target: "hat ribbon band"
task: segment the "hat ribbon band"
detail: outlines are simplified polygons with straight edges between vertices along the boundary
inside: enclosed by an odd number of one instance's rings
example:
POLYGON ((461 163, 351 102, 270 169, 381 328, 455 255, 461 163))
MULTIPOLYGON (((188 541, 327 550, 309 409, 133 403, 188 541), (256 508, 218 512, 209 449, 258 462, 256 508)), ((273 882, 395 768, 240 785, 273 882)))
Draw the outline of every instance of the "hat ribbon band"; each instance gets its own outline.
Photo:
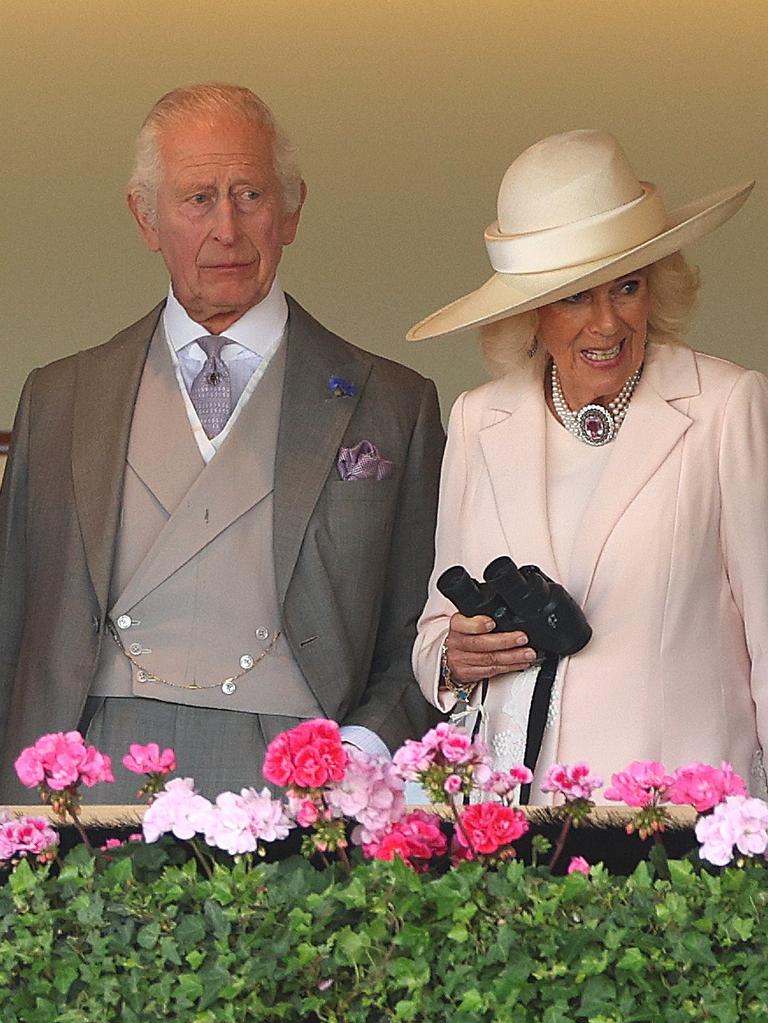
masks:
POLYGON ((643 194, 638 198, 617 208, 570 223, 539 231, 514 235, 504 235, 496 222, 485 231, 485 242, 491 264, 497 272, 514 274, 537 273, 563 269, 614 256, 650 240, 664 231, 668 225, 664 204, 655 186, 643 182, 643 194))

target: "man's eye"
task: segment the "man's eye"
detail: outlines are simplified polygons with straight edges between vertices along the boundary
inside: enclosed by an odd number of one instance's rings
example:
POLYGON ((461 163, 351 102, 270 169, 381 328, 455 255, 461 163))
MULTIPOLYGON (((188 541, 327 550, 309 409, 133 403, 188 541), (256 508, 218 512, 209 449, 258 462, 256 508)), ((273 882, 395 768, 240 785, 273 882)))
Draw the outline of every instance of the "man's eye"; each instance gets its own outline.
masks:
POLYGON ((579 292, 575 294, 562 299, 563 302, 570 304, 578 304, 584 301, 588 296, 588 292, 579 292))
POLYGON ((251 189, 245 189, 240 195, 240 197, 248 201, 255 201, 260 198, 260 194, 258 191, 251 189))
POLYGON ((203 193, 196 193, 190 197, 190 201, 195 205, 201 205, 205 204, 208 200, 208 196, 203 193))

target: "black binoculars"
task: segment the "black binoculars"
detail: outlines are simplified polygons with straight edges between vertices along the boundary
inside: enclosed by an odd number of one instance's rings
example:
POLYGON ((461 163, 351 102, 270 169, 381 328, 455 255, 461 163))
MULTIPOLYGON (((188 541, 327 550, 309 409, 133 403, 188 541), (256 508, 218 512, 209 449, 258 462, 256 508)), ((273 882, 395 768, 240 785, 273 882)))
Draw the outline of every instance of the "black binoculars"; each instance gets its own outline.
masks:
POLYGON ((583 648, 591 637, 592 631, 580 607, 563 587, 546 576, 536 565, 526 565, 518 568, 510 557, 502 556, 489 563, 483 574, 484 582, 479 583, 461 566, 454 566, 443 572, 437 581, 437 588, 466 616, 486 615, 494 619, 498 631, 522 631, 527 635, 529 644, 540 657, 572 655, 583 648))

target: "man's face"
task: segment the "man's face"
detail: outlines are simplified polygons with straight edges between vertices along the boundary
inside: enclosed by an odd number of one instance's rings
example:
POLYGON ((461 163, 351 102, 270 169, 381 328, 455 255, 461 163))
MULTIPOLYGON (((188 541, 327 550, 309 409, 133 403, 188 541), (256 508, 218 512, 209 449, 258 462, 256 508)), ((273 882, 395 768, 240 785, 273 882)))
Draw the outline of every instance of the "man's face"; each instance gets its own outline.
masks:
POLYGON ((154 220, 149 219, 132 194, 128 202, 150 251, 160 251, 169 270, 175 294, 191 318, 213 333, 220 333, 268 295, 285 245, 294 241, 301 209, 286 214, 273 161, 271 139, 267 130, 238 118, 222 117, 210 124, 198 119, 166 130, 160 137, 161 177, 154 220))

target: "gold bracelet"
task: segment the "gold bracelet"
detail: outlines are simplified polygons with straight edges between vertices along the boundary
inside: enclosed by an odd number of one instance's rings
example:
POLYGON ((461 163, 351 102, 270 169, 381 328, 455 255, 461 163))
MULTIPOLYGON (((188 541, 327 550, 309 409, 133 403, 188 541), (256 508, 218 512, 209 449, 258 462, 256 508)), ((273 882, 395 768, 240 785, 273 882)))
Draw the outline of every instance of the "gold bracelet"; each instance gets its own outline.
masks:
POLYGON ((467 703, 478 683, 458 683, 452 677, 450 667, 448 663, 447 646, 447 639, 441 644, 440 675, 440 685, 455 695, 459 701, 467 703))

